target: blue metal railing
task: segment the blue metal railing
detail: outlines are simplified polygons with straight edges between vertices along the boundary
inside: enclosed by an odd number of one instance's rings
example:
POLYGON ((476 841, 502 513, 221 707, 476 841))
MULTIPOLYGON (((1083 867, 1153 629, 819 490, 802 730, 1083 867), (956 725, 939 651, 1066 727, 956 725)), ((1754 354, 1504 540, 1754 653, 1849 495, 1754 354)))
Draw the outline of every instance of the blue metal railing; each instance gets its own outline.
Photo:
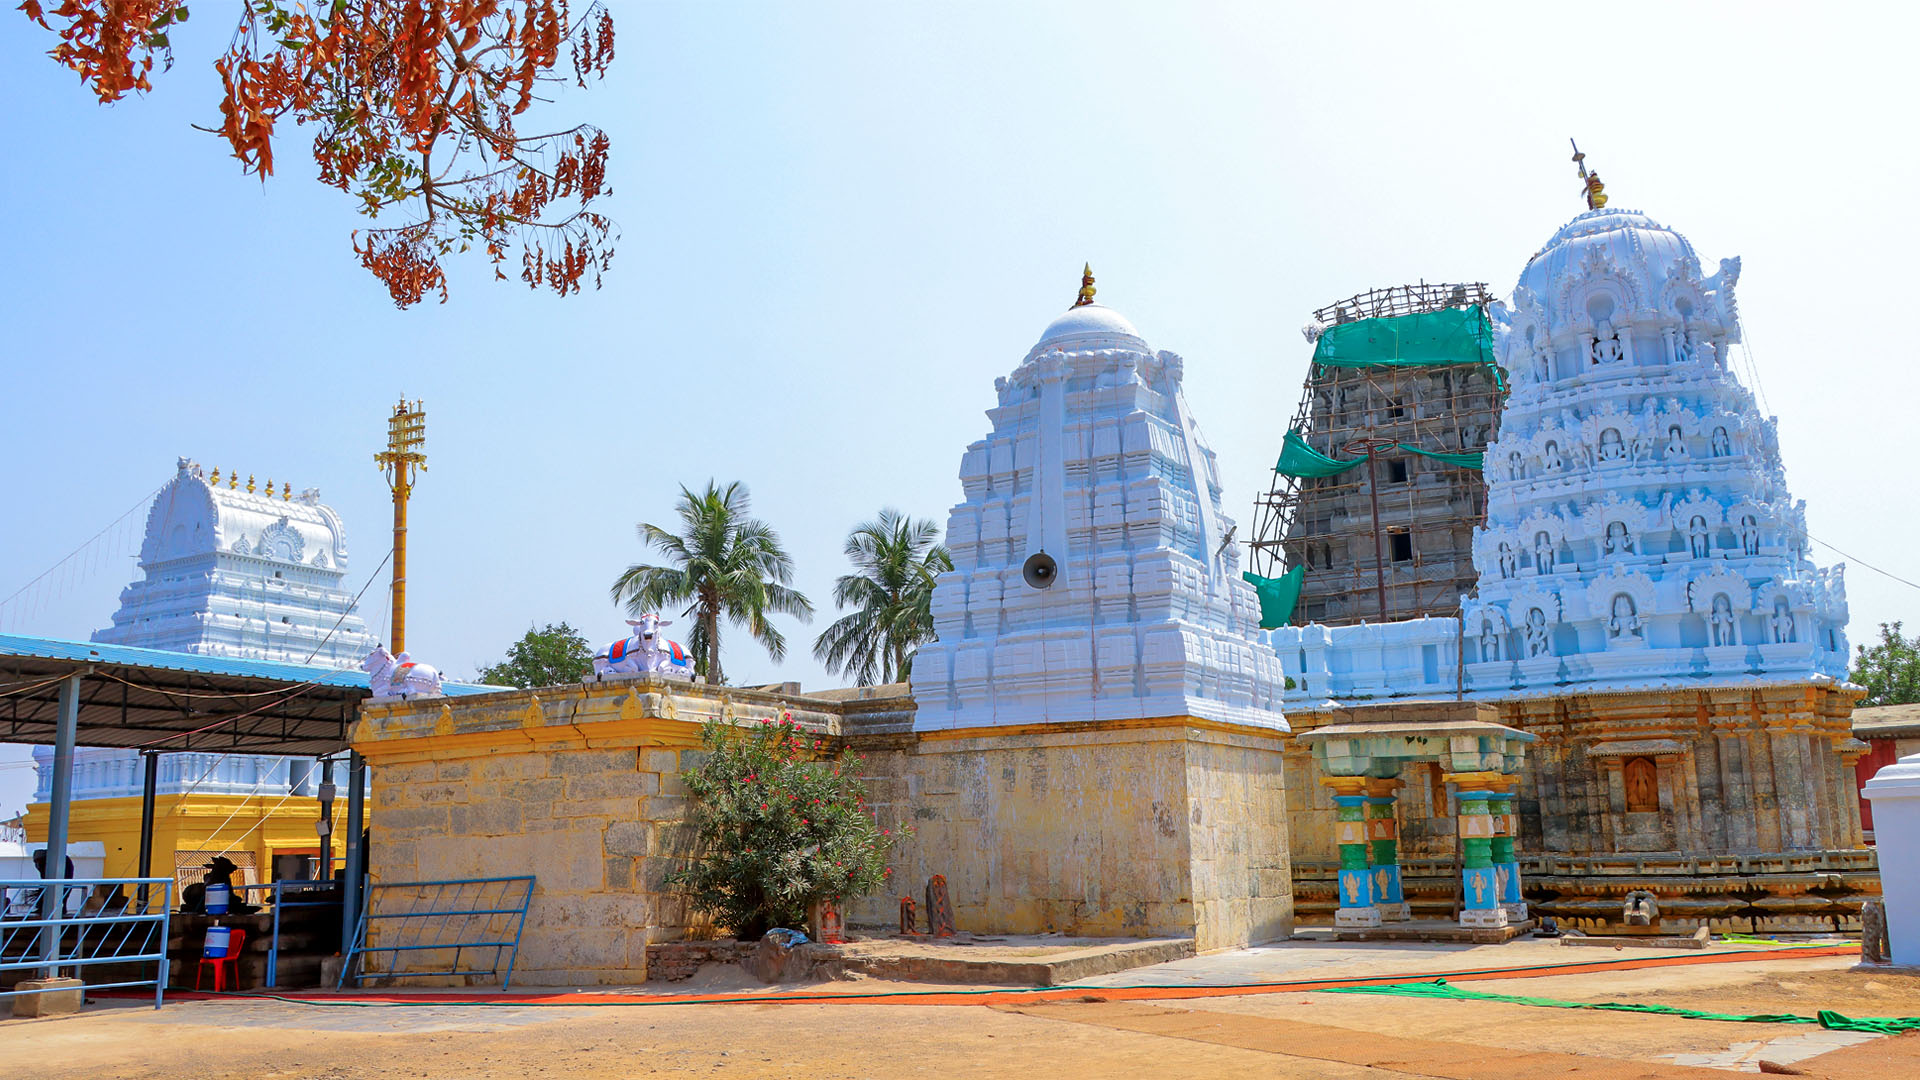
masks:
MULTIPOLYGON (((167 980, 167 951, 172 885, 170 878, 83 878, 49 881, 37 879, 0 880, 0 972, 38 971, 49 978, 71 968, 85 980, 87 991, 153 985, 155 1008, 161 1005, 167 980), (109 964, 135 968, 147 964, 154 966, 151 977, 100 982, 85 978, 87 969, 109 964)), ((0 1000, 45 991, 0 990, 0 1000)))
POLYGON ((269 893, 267 901, 271 906, 272 925, 265 985, 270 988, 278 986, 278 963, 281 938, 281 915, 283 909, 306 908, 339 908, 342 902, 338 894, 341 885, 335 882, 302 880, 284 880, 265 884, 233 886, 233 892, 242 894, 264 890, 269 893), (331 897, 320 900, 285 900, 286 893, 333 892, 331 897))
POLYGON ((363 905, 337 986, 354 977, 358 986, 367 980, 422 976, 501 975, 504 990, 509 984, 535 880, 532 876, 366 884, 363 905), (447 966, 401 967, 406 954, 449 949, 453 955, 447 966), (364 969, 368 954, 392 954, 386 971, 355 971, 356 959, 364 969), (491 965, 461 967, 462 955, 472 950, 491 950, 491 965), (375 943, 369 943, 369 927, 380 926, 375 943))

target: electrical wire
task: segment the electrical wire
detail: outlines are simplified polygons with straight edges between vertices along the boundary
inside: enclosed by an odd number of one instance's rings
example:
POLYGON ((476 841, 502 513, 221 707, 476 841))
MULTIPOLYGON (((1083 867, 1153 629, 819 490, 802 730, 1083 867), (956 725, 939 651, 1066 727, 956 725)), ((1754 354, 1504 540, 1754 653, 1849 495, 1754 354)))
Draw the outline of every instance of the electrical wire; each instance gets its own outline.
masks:
POLYGON ((306 662, 311 663, 314 657, 338 629, 346 617, 357 609, 362 596, 378 577, 381 570, 385 568, 395 550, 391 547, 376 568, 334 625, 308 655, 306 662))
POLYGON ((166 485, 162 485, 146 495, 93 536, 69 552, 54 564, 0 601, 0 609, 4 608, 41 581, 63 568, 67 568, 70 584, 72 569, 68 564, 76 557, 87 551, 95 542, 118 526, 128 517, 145 506, 158 496, 166 485))

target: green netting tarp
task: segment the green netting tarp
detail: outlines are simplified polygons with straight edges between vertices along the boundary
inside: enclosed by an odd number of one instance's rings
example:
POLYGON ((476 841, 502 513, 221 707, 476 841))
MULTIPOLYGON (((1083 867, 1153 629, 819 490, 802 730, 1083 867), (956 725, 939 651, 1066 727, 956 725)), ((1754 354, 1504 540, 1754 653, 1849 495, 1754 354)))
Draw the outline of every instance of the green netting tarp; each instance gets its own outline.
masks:
POLYGON ((1275 467, 1276 471, 1292 476, 1310 478, 1333 476, 1365 463, 1365 456, 1345 461, 1341 461, 1322 454, 1308 445, 1298 430, 1289 430, 1283 438, 1283 450, 1275 467))
POLYGON ((1385 366, 1417 366, 1484 363, 1498 371, 1493 354, 1493 331, 1485 309, 1477 306, 1389 317, 1364 319, 1327 328, 1317 340, 1314 363, 1344 367, 1385 366))
MULTIPOLYGON (((1312 448, 1298 430, 1289 430, 1283 438, 1283 449, 1274 471, 1302 478, 1320 478, 1333 476, 1366 463, 1367 455, 1345 460, 1332 458, 1312 448)), ((1401 443, 1385 449, 1400 450, 1438 460, 1450 465, 1477 470, 1483 469, 1483 452, 1441 452, 1424 450, 1401 443)))
POLYGON ((1268 578, 1243 571, 1243 578, 1253 585, 1259 597, 1261 609, 1261 625, 1264 630, 1288 625, 1300 592, 1305 568, 1296 566, 1284 572, 1280 578, 1268 578))
POLYGON ((1397 449, 1438 460, 1450 465, 1477 470, 1484 469, 1484 452, 1460 452, 1456 453, 1427 451, 1403 444, 1397 444, 1397 449))
POLYGON ((1661 1005, 1611 1002, 1575 1002, 1546 998, 1478 992, 1458 988, 1441 979, 1430 982, 1390 985, 1329 988, 1319 992, 1371 994, 1499 1002, 1531 1006, 1647 1013, 1694 1019, 1740 1022, 1816 1024, 1834 1030, 1889 1034, 1920 1030, 1920 1017, 1853 1018, 1828 1010, 1819 1010, 1815 1016, 1791 1014, 1726 1014, 1661 1005))

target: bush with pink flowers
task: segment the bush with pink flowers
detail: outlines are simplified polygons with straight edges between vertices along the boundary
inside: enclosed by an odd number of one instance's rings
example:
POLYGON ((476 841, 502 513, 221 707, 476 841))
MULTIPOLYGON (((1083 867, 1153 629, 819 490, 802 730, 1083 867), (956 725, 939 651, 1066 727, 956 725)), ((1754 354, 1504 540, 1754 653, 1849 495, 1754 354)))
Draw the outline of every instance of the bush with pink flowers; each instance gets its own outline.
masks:
POLYGON ((809 906, 818 901, 835 902, 872 893, 888 880, 887 854, 896 838, 879 825, 866 802, 864 785, 851 768, 862 759, 841 757, 824 741, 787 716, 743 727, 711 720, 703 729, 704 761, 682 776, 693 795, 690 819, 693 844, 691 859, 668 880, 686 891, 694 908, 743 939, 755 939, 774 926, 804 927, 809 906))

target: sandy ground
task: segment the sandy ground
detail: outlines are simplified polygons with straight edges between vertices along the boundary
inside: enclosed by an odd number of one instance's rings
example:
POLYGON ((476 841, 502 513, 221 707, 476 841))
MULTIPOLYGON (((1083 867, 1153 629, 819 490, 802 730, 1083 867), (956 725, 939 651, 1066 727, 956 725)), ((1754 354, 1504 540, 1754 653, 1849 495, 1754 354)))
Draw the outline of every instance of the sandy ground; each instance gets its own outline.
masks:
MULTIPOLYGON (((1710 1059, 1751 1070, 1763 1056, 1833 1080, 1920 1076, 1920 1035, 1876 1038, 1848 1048, 1814 1025, 1742 1024, 1504 1004, 1319 993, 1287 993, 1163 1001, 1107 1001, 1091 986, 1083 1001, 1026 1007, 799 1004, 612 1006, 327 1006, 256 1000, 179 1002, 157 1011, 128 1003, 94 1006, 75 1018, 0 1021, 0 1074, 11 1080, 183 1077, 205 1080, 365 1080, 444 1078, 698 1076, 727 1078, 1065 1075, 1078 1078, 1257 1075, 1288 1078, 1447 1077, 1462 1080, 1530 1080, 1573 1075, 1589 1080, 1652 1080, 1727 1074, 1689 1064, 1710 1059)), ((1836 1011, 1856 1016, 1920 1016, 1920 978, 1855 972, 1847 958, 1808 958, 1471 982, 1472 990, 1586 1001, 1636 1001, 1735 1013, 1836 1011)), ((1436 960, 1420 950, 1289 951, 1283 948, 1196 958, 1134 973, 1130 984, 1197 984, 1210 967, 1218 984, 1242 980, 1245 970, 1299 965, 1316 977, 1355 968, 1425 972, 1449 967, 1493 967, 1480 949, 1436 960)), ((1504 955, 1518 963, 1565 962, 1576 953, 1532 945, 1504 955)), ((860 991, 929 987, 866 980, 860 991)))

